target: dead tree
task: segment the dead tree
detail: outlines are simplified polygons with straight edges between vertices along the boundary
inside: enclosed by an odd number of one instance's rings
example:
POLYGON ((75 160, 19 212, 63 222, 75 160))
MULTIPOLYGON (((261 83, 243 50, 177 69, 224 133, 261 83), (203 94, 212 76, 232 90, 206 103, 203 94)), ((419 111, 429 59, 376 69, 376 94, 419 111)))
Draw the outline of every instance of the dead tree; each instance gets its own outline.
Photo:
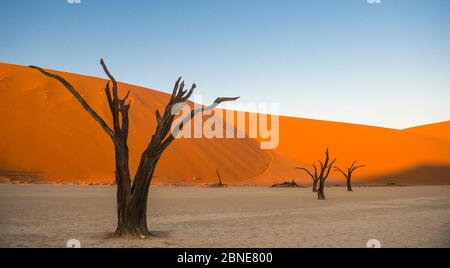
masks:
MULTIPOLYGON (((29 66, 43 74, 60 82, 77 100, 82 106, 99 124, 113 142, 115 155, 115 178, 117 186, 117 215, 118 221, 115 234, 119 236, 125 236, 145 238, 151 235, 147 225, 147 207, 148 193, 156 166, 163 152, 174 140, 178 133, 170 130, 176 114, 180 108, 191 96, 196 86, 194 83, 188 91, 184 89, 185 85, 180 76, 176 82, 169 101, 162 115, 156 110, 157 127, 148 144, 142 153, 138 168, 132 180, 129 169, 129 151, 127 142, 129 129, 129 115, 130 103, 128 99, 130 91, 121 99, 118 93, 118 83, 109 71, 102 58, 100 63, 109 80, 104 88, 106 97, 112 117, 112 128, 91 107, 73 86, 62 77, 35 66, 29 66)), ((214 108, 222 102, 236 100, 237 98, 217 98, 211 105, 192 110, 190 114, 184 118, 176 125, 175 130, 180 129, 199 112, 208 111, 214 108)))
POLYGON ((335 171, 339 171, 345 177, 347 185, 347 190, 349 191, 353 191, 351 185, 352 175, 355 170, 362 167, 365 167, 365 165, 361 165, 355 166, 356 162, 356 159, 348 169, 347 167, 347 172, 345 172, 341 169, 338 167, 334 167, 335 171))
POLYGON ((221 174, 219 170, 220 169, 216 169, 216 175, 218 179, 218 183, 212 184, 211 183, 210 187, 218 187, 218 188, 222 187, 226 187, 228 185, 224 184, 223 183, 221 178, 221 174))
POLYGON ((216 174, 218 178, 219 184, 217 185, 222 186, 225 184, 222 183, 221 176, 219 169, 216 169, 216 174))
POLYGON ((325 154, 325 162, 319 161, 320 165, 319 182, 318 195, 318 199, 321 200, 326 200, 325 196, 324 191, 326 179, 328 178, 330 171, 334 164, 336 160, 336 157, 330 164, 329 159, 329 151, 327 147, 325 154))
POLYGON ((312 186, 312 190, 313 192, 317 192, 317 184, 319 181, 319 177, 317 167, 315 161, 312 165, 314 169, 314 174, 307 169, 302 167, 297 167, 297 169, 303 170, 311 177, 313 182, 312 186))

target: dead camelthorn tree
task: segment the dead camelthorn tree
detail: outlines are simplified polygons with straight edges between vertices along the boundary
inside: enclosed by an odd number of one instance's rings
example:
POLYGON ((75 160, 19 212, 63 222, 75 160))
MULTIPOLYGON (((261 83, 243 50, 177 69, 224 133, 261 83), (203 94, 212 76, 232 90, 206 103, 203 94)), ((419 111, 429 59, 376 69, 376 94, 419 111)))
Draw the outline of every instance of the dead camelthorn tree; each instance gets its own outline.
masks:
POLYGON ((129 151, 127 143, 129 128, 129 115, 130 103, 128 99, 130 91, 121 99, 118 93, 118 84, 109 71, 102 58, 100 63, 109 79, 104 90, 112 118, 112 128, 107 124, 105 120, 98 115, 72 85, 62 77, 35 66, 29 66, 43 74, 60 82, 77 100, 88 113, 96 120, 113 142, 115 155, 115 178, 117 186, 117 215, 118 221, 115 234, 119 236, 127 236, 144 238, 151 235, 147 225, 147 207, 148 193, 156 166, 163 152, 174 140, 177 135, 176 130, 179 130, 198 113, 211 110, 222 102, 233 101, 239 98, 217 98, 211 105, 192 110, 190 114, 181 120, 175 127, 175 131, 170 131, 176 114, 192 94, 196 86, 194 83, 188 91, 184 89, 185 84, 181 80, 181 76, 176 82, 169 101, 164 110, 163 115, 156 111, 157 126, 148 144, 142 153, 138 167, 133 179, 131 179, 129 168, 129 151))
POLYGON ((223 183, 221 178, 221 174, 219 170, 220 169, 216 169, 216 175, 218 179, 218 183, 210 185, 212 186, 210 187, 225 187, 228 185, 224 184, 223 183))
POLYGON ((330 164, 329 155, 329 151, 327 147, 325 154, 325 162, 319 161, 320 165, 319 182, 318 195, 318 199, 321 200, 325 200, 324 187, 325 189, 325 182, 328 177, 330 173, 330 171, 334 164, 336 160, 336 157, 330 164))
POLYGON ((218 178, 219 184, 221 186, 225 185, 222 183, 221 176, 219 169, 216 169, 216 174, 218 178))
POLYGON ((345 172, 341 169, 338 167, 333 168, 341 173, 342 173, 346 180, 347 186, 347 190, 349 191, 353 191, 352 188, 351 183, 352 179, 352 175, 355 170, 362 167, 365 167, 365 165, 361 165, 355 166, 356 162, 356 159, 348 169, 347 167, 347 172, 345 172))
POLYGON ((312 165, 314 169, 314 174, 307 169, 302 167, 297 167, 297 169, 303 170, 311 177, 313 182, 312 186, 312 190, 313 192, 317 192, 317 184, 319 181, 319 176, 317 167, 315 161, 312 165))

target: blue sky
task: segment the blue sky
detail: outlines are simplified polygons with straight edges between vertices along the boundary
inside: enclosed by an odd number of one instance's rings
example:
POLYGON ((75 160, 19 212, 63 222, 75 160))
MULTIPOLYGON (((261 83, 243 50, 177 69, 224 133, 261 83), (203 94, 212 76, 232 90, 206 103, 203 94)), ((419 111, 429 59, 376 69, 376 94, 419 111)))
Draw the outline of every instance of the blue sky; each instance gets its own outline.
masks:
POLYGON ((219 95, 240 95, 242 102, 274 102, 280 104, 280 113, 285 115, 399 128, 441 121, 450 120, 450 0, 381 0, 381 4, 370 4, 365 0, 314 0, 308 1, 288 0, 177 0, 81 0, 81 4, 70 4, 65 0, 1 0, 0 5, 0 61, 26 65, 33 64, 52 69, 103 77, 98 61, 103 56, 114 75, 122 81, 169 92, 176 78, 182 74, 187 82, 197 82, 197 91, 207 103, 219 95))

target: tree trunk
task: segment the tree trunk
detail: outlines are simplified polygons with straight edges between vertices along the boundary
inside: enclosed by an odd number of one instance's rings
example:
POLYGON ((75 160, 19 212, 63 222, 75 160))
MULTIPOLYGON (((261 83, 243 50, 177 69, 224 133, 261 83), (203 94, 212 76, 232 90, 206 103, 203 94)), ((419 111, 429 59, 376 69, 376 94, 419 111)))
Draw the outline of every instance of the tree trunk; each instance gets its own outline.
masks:
POLYGON ((117 200, 118 212, 118 223, 115 234, 119 236, 124 236, 137 237, 142 238, 150 236, 151 234, 147 226, 147 208, 148 192, 149 186, 145 192, 145 189, 138 189, 131 197, 126 199, 122 198, 123 194, 118 186, 117 200))
POLYGON ((318 193, 318 199, 321 200, 325 200, 326 198, 325 199, 324 188, 324 181, 321 180, 319 186, 317 193, 318 193))
POLYGON ((147 225, 147 211, 148 195, 155 168, 159 158, 151 160, 154 157, 150 156, 148 158, 144 158, 143 164, 137 171, 134 184, 131 191, 131 196, 125 204, 120 205, 125 208, 125 212, 122 226, 118 225, 119 232, 115 232, 122 236, 140 237, 141 238, 147 237, 151 235, 147 225))
POLYGON ((313 181, 313 186, 312 191, 313 193, 317 192, 317 185, 318 181, 316 180, 317 181, 313 181))
POLYGON ((318 192, 318 200, 325 200, 326 199, 324 194, 323 189, 319 189, 318 192))
POLYGON ((319 179, 318 197, 319 200, 325 200, 324 187, 325 189, 325 182, 329 175, 331 169, 336 160, 336 157, 330 164, 329 159, 329 151, 327 147, 325 154, 325 160, 323 163, 319 160, 320 166, 320 173, 318 177, 319 179))
POLYGON ((150 236, 151 234, 147 226, 147 218, 146 214, 147 210, 147 203, 142 203, 132 202, 120 204, 124 212, 124 213, 118 215, 119 219, 118 220, 119 222, 115 234, 119 236, 125 237, 129 237, 144 238, 150 236))
POLYGON ((347 190, 350 192, 354 191, 352 190, 351 181, 351 177, 350 175, 347 179, 347 190))
POLYGON ((127 225, 127 216, 126 216, 128 209, 129 197, 127 197, 124 193, 123 187, 119 184, 117 184, 117 225, 115 233, 118 235, 120 235, 124 233, 126 233, 127 225))
POLYGON ((352 185, 351 181, 350 180, 349 178, 347 181, 347 192, 353 192, 352 185))

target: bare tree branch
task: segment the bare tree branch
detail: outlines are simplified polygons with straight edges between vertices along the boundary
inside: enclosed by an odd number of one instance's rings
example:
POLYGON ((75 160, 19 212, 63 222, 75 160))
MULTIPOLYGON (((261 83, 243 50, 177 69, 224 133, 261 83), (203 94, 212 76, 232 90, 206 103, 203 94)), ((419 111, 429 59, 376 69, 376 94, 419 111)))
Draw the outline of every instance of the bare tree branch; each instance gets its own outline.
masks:
POLYGON ((303 170, 308 173, 309 176, 314 180, 315 180, 315 176, 307 169, 302 167, 296 167, 296 169, 303 170))
POLYGON ((315 161, 312 165, 314 169, 314 176, 317 180, 318 176, 318 173, 316 164, 315 161))
POLYGON ((367 165, 358 165, 360 166, 353 167, 352 172, 359 168, 365 167, 367 165))
MULTIPOLYGON (((203 107, 192 110, 190 114, 186 116, 175 126, 171 136, 176 138, 179 132, 187 122, 188 122, 193 118, 200 112, 206 112, 211 110, 218 106, 220 103, 230 101, 234 101, 240 98, 238 97, 219 97, 211 104, 205 107, 203 107)), ((171 139, 173 138, 168 137, 171 139)))
POLYGON ((328 169, 326 175, 324 177, 325 180, 328 178, 330 171, 334 164, 336 160, 336 158, 329 164, 328 169))
POLYGON ((341 173, 346 177, 347 177, 347 174, 342 170, 338 167, 333 168, 335 169, 333 170, 338 171, 341 173))
POLYGON ((35 69, 42 73, 43 74, 60 82, 77 100, 82 106, 100 125, 103 129, 111 138, 114 142, 117 142, 117 137, 114 132, 107 124, 91 107, 84 99, 75 89, 70 83, 60 76, 52 73, 48 72, 41 68, 36 66, 29 66, 30 68, 35 69))
POLYGON ((352 164, 349 169, 352 169, 356 163, 356 159, 352 164))

